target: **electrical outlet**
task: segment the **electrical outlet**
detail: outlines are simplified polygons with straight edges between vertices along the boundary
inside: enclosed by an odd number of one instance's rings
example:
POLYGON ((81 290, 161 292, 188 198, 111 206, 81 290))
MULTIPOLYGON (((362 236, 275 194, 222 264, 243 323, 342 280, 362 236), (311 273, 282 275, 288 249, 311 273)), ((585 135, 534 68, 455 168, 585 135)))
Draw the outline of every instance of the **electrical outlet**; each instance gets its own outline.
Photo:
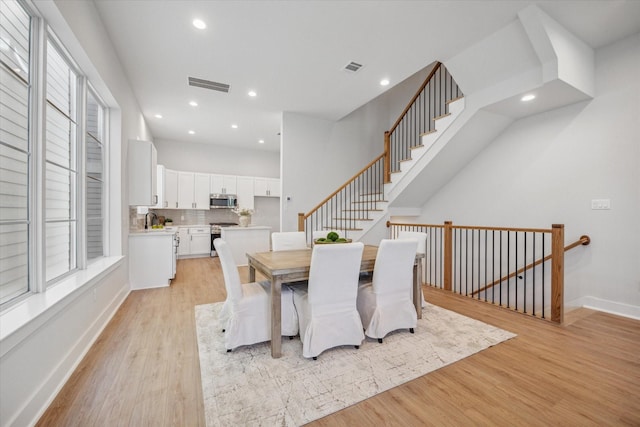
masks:
POLYGON ((610 199, 592 199, 591 202, 591 209, 594 210, 608 210, 611 208, 610 205, 610 199))

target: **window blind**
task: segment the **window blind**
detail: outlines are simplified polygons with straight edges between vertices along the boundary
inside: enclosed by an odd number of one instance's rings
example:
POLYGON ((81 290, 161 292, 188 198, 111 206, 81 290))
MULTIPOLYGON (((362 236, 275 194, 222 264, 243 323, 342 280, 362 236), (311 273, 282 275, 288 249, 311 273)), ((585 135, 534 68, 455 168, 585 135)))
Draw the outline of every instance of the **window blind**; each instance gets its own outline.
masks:
POLYGON ((3 0, 0 10, 0 244, 0 304, 10 300, 29 291, 29 113, 30 28, 31 24, 30 16, 26 12, 16 1, 3 0))

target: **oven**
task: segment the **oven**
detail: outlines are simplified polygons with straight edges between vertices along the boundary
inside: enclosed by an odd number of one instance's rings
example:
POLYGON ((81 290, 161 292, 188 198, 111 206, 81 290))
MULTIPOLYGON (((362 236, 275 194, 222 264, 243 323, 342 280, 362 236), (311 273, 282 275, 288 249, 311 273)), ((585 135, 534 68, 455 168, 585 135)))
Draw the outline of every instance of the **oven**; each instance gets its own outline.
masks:
POLYGON ((210 223, 211 231, 210 230, 211 236, 211 248, 210 257, 217 257, 217 253, 214 244, 214 240, 221 237, 221 230, 223 227, 236 226, 239 224, 235 223, 228 223, 223 222, 219 223, 210 223))

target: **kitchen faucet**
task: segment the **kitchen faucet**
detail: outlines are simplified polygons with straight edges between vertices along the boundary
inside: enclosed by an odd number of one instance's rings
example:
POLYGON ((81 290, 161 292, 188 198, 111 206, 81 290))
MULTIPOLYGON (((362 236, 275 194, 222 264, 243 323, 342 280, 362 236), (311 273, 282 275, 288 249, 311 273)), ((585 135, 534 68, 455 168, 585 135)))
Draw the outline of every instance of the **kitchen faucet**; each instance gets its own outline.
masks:
MULTIPOLYGON (((153 212, 147 212, 149 213, 145 214, 145 223, 144 228, 147 229, 148 229, 147 221, 148 215, 153 215, 157 221, 157 216, 158 215, 153 212)), ((151 226, 153 226, 153 217, 151 220, 151 226)))

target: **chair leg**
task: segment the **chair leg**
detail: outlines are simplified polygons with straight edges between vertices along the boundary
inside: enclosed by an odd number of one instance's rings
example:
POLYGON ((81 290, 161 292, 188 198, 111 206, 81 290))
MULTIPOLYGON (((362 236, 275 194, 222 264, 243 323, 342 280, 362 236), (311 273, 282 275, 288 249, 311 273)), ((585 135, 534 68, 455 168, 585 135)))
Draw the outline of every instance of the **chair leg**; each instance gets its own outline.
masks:
POLYGON ((227 331, 223 328, 222 331, 223 333, 227 331))
POLYGON ((409 330, 411 331, 409 332, 413 334, 414 332, 414 328, 410 328, 409 330))
POLYGON ((359 345, 355 345, 355 349, 359 349, 359 345))
POLYGON ((231 349, 227 349, 227 353, 228 353, 232 351, 231 349))
POLYGON ((294 336, 289 336, 289 339, 292 340, 294 339, 294 336))
POLYGON ((313 360, 317 360, 317 356, 316 358, 314 355, 313 360))
POLYGON ((382 338, 378 338, 378 342, 381 343, 383 343, 383 339, 382 338))

